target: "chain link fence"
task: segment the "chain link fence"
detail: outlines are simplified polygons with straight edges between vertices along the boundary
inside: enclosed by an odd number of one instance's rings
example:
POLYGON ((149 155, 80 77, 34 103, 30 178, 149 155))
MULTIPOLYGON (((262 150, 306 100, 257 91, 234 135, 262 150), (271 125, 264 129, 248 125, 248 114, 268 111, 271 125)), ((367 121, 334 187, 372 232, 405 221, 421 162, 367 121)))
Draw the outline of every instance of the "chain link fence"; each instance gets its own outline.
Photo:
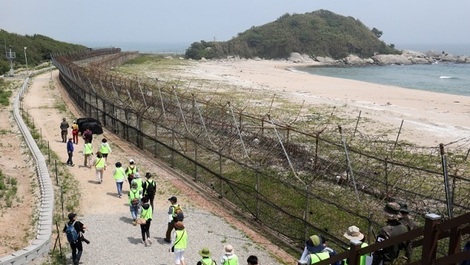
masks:
POLYGON ((381 213, 385 201, 396 201, 406 204, 421 224, 425 213, 433 212, 449 217, 468 212, 470 205, 468 167, 468 144, 461 142, 439 147, 418 147, 397 141, 388 141, 357 131, 357 121, 346 121, 340 126, 326 114, 319 114, 314 119, 302 118, 287 122, 285 117, 247 112, 242 102, 233 102, 196 96, 189 87, 183 87, 177 82, 155 80, 148 78, 123 75, 109 69, 139 55, 135 53, 123 53, 116 49, 105 49, 73 54, 54 56, 53 63, 60 71, 60 79, 70 96, 85 116, 98 119, 107 129, 188 175, 196 181, 229 201, 279 237, 300 247, 310 234, 323 234, 335 247, 347 248, 349 243, 341 236, 349 225, 360 226, 372 242, 373 234, 384 221, 381 213), (305 130, 306 122, 310 127, 305 130))

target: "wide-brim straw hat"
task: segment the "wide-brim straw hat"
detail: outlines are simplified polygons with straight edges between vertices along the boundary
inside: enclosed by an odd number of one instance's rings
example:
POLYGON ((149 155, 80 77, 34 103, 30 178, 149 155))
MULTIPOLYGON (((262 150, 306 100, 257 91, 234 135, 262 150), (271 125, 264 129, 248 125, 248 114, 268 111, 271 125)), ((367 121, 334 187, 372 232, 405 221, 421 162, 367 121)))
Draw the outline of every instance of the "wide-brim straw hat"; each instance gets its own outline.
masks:
POLYGON ((234 250, 232 245, 227 245, 224 247, 225 253, 225 254, 229 255, 233 254, 234 250))
POLYGON ((350 240, 359 240, 359 241, 363 239, 364 237, 364 236, 360 231, 360 229, 356 226, 350 226, 347 231, 343 234, 344 237, 350 240))

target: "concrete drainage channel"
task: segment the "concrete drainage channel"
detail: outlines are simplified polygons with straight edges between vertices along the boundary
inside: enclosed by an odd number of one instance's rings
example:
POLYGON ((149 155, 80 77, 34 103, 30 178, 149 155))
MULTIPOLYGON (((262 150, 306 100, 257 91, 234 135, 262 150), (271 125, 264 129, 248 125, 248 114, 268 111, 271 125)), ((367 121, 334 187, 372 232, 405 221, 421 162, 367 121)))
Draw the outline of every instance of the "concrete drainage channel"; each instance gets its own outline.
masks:
POLYGON ((54 192, 53 187, 48 170, 45 159, 23 120, 19 111, 19 107, 20 99, 27 89, 29 81, 29 77, 27 77, 24 82, 18 94, 15 98, 13 105, 13 112, 14 118, 35 160, 40 191, 40 203, 38 211, 39 215, 37 229, 37 235, 30 245, 9 255, 0 258, 0 265, 7 264, 26 264, 33 261, 37 258, 49 253, 51 241, 53 222, 54 192))

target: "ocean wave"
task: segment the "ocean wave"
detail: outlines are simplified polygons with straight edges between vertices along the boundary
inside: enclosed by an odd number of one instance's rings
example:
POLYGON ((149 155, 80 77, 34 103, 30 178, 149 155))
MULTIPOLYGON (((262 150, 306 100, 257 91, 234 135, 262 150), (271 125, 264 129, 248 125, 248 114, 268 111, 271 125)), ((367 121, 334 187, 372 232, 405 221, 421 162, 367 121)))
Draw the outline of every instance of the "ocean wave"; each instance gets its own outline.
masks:
POLYGON ((455 77, 442 75, 443 76, 439 76, 439 79, 455 79, 455 77))

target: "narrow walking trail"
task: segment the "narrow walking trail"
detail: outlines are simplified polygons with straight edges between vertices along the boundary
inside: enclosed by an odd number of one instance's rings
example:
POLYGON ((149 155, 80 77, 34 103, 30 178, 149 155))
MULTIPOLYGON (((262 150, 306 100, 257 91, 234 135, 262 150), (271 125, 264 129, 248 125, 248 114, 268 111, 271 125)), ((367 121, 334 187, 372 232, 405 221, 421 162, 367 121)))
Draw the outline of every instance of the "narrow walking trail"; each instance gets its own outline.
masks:
MULTIPOLYGON (((206 199, 169 172, 158 166, 158 161, 148 158, 138 149, 105 130, 104 134, 93 137, 93 149, 95 153, 104 136, 113 150, 108 159, 108 168, 105 172, 103 184, 99 184, 95 175, 95 170, 83 166, 83 139, 79 138, 79 144, 75 146, 74 159, 75 166, 67 168, 78 181, 81 198, 78 219, 87 225, 88 229, 85 236, 91 241, 91 245, 84 245, 84 252, 81 260, 82 264, 132 264, 136 263, 155 264, 175 264, 173 253, 169 252, 170 245, 163 240, 167 225, 168 197, 175 195, 185 211, 185 224, 189 237, 189 246, 185 253, 186 264, 195 264, 200 258, 198 251, 207 246, 213 254, 213 258, 219 263, 225 244, 232 244, 241 264, 245 264, 246 258, 250 255, 257 255, 263 265, 276 264, 294 264, 296 259, 274 245, 216 205, 206 199), (142 176, 147 172, 152 172, 157 183, 157 194, 154 202, 155 208, 150 233, 153 244, 146 248, 141 240, 140 226, 133 226, 127 202, 128 182, 124 183, 124 197, 117 198, 116 186, 112 176, 115 162, 120 161, 126 168, 130 159, 135 160, 142 176)), ((82 117, 68 97, 58 80, 58 71, 53 71, 51 84, 51 72, 34 77, 31 85, 23 100, 23 107, 29 112, 44 140, 48 142, 50 147, 61 159, 60 163, 65 163, 67 159, 66 144, 61 141, 59 124, 65 117, 71 126, 73 119, 82 117), (65 103, 68 113, 59 111, 65 103)), ((62 236, 61 244, 66 244, 65 236, 62 236)))

